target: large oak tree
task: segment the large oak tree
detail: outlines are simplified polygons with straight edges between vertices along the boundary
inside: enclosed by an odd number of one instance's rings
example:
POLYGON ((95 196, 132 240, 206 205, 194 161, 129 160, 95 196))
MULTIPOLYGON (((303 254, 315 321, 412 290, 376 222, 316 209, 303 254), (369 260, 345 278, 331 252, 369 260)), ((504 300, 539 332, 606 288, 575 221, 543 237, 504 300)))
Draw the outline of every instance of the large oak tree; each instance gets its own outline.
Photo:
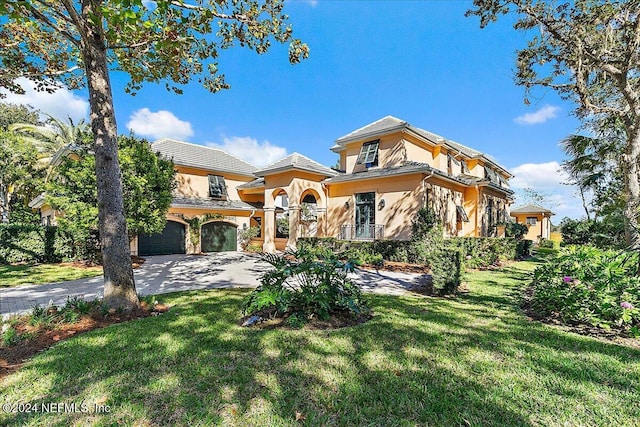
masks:
POLYGON ((130 77, 126 91, 135 92, 146 82, 162 82, 169 89, 181 94, 181 86, 195 78, 206 88, 214 92, 228 87, 223 75, 218 73, 215 60, 221 50, 239 45, 264 54, 273 42, 289 42, 289 61, 295 63, 308 56, 308 47, 292 37, 281 0, 195 0, 191 3, 183 0, 108 0, 0 0, 0 76, 0 86, 18 93, 24 92, 18 77, 26 77, 42 90, 49 90, 62 85, 72 89, 87 85, 89 96, 91 125, 93 133, 98 193, 99 227, 104 267, 104 288, 105 302, 114 308, 133 309, 138 303, 130 261, 120 171, 117 152, 117 132, 109 70, 125 71, 130 77))
POLYGON ((619 163, 624 181, 624 204, 625 232, 627 244, 634 249, 640 249, 640 233, 638 216, 640 212, 640 30, 640 0, 579 0, 573 1, 541 0, 474 0, 474 8, 467 14, 479 16, 482 28, 505 14, 515 14, 517 18, 514 28, 531 36, 528 45, 517 52, 516 82, 529 90, 536 86, 552 88, 565 98, 575 102, 577 116, 584 119, 597 120, 607 117, 615 118, 624 128, 623 152, 619 163))

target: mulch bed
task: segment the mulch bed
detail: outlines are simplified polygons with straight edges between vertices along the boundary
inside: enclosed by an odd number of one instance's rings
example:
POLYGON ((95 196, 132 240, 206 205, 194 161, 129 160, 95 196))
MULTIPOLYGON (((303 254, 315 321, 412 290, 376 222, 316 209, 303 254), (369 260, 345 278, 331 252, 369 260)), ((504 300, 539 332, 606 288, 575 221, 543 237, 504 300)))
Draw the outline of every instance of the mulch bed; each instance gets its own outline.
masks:
POLYGON ((24 316, 15 328, 19 335, 26 333, 34 334, 33 338, 22 340, 8 347, 0 347, 0 379, 12 373, 24 365, 26 361, 38 353, 44 351, 58 342, 89 331, 106 327, 110 325, 139 319, 163 313, 169 310, 168 306, 161 304, 150 307, 143 303, 140 309, 130 313, 121 313, 115 312, 104 315, 97 312, 84 316, 74 323, 61 323, 47 326, 35 327, 28 324, 28 316, 24 316))

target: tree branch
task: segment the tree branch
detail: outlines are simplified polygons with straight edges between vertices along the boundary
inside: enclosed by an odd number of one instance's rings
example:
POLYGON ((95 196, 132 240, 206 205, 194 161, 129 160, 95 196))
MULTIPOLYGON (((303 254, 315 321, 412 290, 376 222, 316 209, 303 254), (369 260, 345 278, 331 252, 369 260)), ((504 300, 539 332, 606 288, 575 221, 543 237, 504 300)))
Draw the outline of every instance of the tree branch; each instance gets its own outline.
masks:
MULTIPOLYGON (((219 19, 230 20, 235 20, 242 23, 250 23, 253 21, 244 14, 223 14, 216 11, 212 10, 213 15, 219 19)), ((170 4, 177 7, 193 11, 203 11, 206 9, 199 6, 195 5, 188 4, 178 0, 174 0, 170 2, 170 4)))
POLYGON ((77 47, 80 47, 80 42, 72 34, 49 19, 49 18, 28 2, 24 2, 23 5, 27 10, 33 17, 35 19, 39 21, 45 25, 50 26, 53 30, 58 32, 62 35, 73 44, 77 47))

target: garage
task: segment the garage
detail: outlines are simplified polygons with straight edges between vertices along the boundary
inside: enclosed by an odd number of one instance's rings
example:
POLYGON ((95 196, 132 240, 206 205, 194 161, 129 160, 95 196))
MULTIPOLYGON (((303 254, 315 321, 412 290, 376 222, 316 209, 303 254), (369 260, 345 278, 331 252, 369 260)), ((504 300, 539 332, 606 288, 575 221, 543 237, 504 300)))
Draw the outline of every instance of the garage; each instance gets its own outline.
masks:
POLYGON ((174 221, 167 221, 165 227, 161 233, 140 235, 138 241, 138 250, 140 256, 151 255, 185 254, 185 225, 174 221))
POLYGON ((202 252, 212 252, 235 251, 237 250, 237 227, 232 224, 224 222, 210 222, 202 226, 201 233, 201 248, 202 252))

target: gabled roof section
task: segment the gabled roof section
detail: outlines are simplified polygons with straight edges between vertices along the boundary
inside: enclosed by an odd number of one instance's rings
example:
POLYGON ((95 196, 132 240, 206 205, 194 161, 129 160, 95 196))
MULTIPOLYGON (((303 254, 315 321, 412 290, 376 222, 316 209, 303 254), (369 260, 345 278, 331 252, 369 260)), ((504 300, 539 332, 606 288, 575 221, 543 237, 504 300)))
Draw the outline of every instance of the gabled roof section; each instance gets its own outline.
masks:
POLYGON ((545 214, 556 215, 550 210, 536 205, 530 204, 517 208, 509 210, 511 214, 532 214, 543 213, 545 214))
POLYGON ((336 142, 339 145, 344 142, 352 140, 364 138, 370 135, 375 135, 380 132, 387 132, 397 128, 399 129, 409 124, 407 122, 390 115, 366 125, 347 134, 337 139, 336 142))
POLYGON ((216 171, 254 177, 254 173, 258 168, 222 150, 168 138, 162 138, 152 143, 151 146, 154 150, 169 158, 173 159, 174 164, 202 169, 209 171, 216 171))
POLYGON ((295 152, 290 155, 263 168, 255 172, 256 176, 262 177, 276 173, 283 172, 289 170, 300 170, 309 172, 328 177, 339 175, 336 171, 325 166, 301 154, 295 152))

